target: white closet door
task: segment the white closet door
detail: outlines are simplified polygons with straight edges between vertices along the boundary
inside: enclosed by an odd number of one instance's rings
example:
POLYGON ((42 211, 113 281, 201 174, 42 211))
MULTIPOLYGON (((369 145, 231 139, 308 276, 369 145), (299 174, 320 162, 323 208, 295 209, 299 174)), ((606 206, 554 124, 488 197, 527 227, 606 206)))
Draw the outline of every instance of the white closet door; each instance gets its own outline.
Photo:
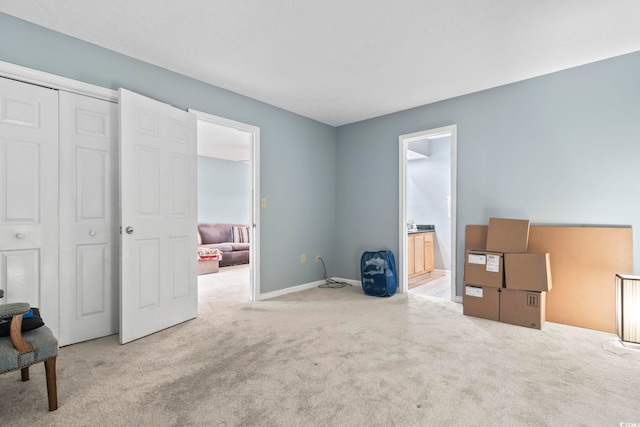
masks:
POLYGON ((196 120, 195 115, 120 88, 120 183, 121 205, 121 291, 120 342, 125 343, 197 317, 196 192, 196 120))
POLYGON ((43 319, 55 335, 59 336, 58 261, 58 92, 26 83, 0 78, 0 286, 5 292, 5 298, 0 299, 0 304, 14 302, 29 302, 31 306, 40 308, 43 319))
POLYGON ((60 345, 66 345, 117 333, 117 279, 117 253, 118 239, 115 230, 117 214, 117 198, 116 147, 118 113, 116 104, 110 102, 61 91, 59 95, 60 117, 60 345))

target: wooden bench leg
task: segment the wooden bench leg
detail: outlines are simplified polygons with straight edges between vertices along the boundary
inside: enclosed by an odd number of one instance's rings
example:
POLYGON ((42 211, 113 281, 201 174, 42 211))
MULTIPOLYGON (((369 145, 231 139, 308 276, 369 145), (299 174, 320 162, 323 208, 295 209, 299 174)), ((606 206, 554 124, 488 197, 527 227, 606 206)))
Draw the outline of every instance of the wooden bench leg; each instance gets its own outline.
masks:
POLYGON ((21 373, 22 381, 28 381, 29 379, 29 367, 27 367, 21 369, 21 373))
POLYGON ((46 374, 47 390, 49 406, 49 411, 53 411, 58 408, 57 397, 56 370, 56 357, 45 360, 45 370, 46 374))

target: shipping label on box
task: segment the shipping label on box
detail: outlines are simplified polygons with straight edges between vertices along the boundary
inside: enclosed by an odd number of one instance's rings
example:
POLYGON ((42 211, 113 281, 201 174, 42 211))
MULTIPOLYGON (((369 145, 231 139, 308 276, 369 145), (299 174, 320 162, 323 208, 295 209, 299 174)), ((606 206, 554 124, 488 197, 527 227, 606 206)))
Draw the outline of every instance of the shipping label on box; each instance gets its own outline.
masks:
POLYGON ((497 255, 487 255, 487 258, 486 271, 491 272, 499 272, 500 270, 500 261, 501 257, 497 255))
POLYGON ((482 287, 472 286, 465 286, 465 295, 473 297, 477 297, 482 298, 483 296, 483 289, 482 287))
POLYGON ((487 260, 487 259, 486 255, 484 255, 469 253, 468 256, 468 263, 471 264, 485 265, 487 260))

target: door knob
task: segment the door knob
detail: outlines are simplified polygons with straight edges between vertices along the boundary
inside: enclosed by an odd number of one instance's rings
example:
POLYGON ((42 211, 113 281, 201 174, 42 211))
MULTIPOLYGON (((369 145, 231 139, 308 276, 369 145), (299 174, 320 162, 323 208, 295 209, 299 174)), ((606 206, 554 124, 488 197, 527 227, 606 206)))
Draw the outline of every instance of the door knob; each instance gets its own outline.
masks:
POLYGON ((131 226, 127 226, 125 230, 127 234, 133 234, 134 230, 135 229, 131 226))
POLYGON ((95 236, 96 235, 96 231, 94 230, 90 230, 89 233, 91 236, 95 236))
POLYGON ((25 234, 23 233, 18 233, 14 236, 18 239, 23 239, 25 236, 25 234))

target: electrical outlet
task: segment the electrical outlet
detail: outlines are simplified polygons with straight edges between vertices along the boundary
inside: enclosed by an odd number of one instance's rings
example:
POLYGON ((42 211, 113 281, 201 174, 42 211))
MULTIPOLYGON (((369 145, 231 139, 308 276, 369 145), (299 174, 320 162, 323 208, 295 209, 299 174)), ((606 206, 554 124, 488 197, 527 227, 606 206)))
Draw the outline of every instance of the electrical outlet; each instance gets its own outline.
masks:
POLYGON ((267 204, 266 198, 262 198, 261 201, 261 206, 262 208, 266 208, 267 204))
POLYGON ((316 263, 319 263, 320 262, 320 258, 321 258, 320 254, 316 254, 316 258, 315 259, 316 263))
POLYGON ((306 262, 306 254, 301 254, 300 258, 301 264, 305 264, 306 262))

